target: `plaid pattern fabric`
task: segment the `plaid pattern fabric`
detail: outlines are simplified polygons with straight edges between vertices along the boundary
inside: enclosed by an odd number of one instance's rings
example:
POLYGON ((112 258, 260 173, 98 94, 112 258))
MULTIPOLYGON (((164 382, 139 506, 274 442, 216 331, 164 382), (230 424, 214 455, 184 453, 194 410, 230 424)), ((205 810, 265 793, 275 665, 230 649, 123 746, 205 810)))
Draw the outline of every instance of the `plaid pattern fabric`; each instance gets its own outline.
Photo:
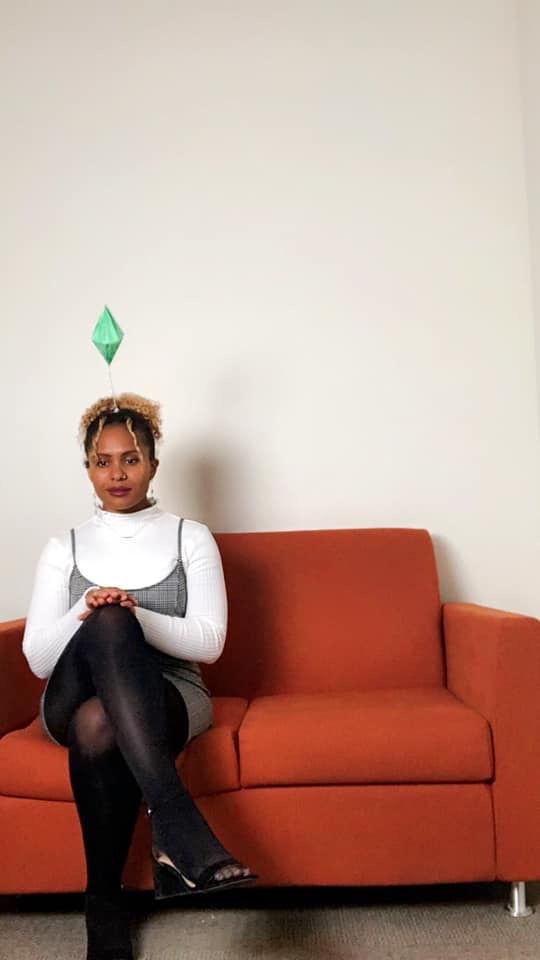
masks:
MULTIPOLYGON (((157 660, 164 676, 171 681, 183 696, 189 716, 189 739, 206 730, 212 723, 212 706, 209 693, 203 682, 198 664, 193 662, 172 657, 151 647, 151 651, 157 660)), ((185 617, 187 603, 187 583, 182 557, 182 536, 183 520, 180 519, 178 529, 178 546, 176 566, 167 577, 155 584, 136 590, 130 591, 141 607, 159 613, 171 616, 185 617)), ((75 532, 72 528, 71 535, 73 566, 69 582, 69 602, 72 607, 93 584, 82 575, 77 565, 75 532)))

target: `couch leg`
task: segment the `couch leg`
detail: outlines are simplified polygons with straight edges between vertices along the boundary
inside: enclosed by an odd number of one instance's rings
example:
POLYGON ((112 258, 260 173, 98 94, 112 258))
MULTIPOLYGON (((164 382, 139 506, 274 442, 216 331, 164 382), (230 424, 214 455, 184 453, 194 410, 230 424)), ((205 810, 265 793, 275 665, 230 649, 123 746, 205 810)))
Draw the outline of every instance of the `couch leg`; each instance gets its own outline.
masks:
POLYGON ((534 912, 533 908, 527 905, 526 898, 526 886, 525 882, 512 882, 510 886, 510 900, 506 907, 511 916, 515 918, 523 918, 528 917, 534 912))

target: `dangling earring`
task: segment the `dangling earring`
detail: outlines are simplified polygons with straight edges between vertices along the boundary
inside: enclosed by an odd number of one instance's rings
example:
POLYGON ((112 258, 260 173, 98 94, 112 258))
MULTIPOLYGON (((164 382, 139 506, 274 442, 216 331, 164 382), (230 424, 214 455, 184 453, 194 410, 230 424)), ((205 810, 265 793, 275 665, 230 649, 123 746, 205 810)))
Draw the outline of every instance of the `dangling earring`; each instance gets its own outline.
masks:
POLYGON ((93 497, 94 507, 94 511, 97 515, 98 511, 103 510, 103 503, 99 499, 94 490, 93 497))
POLYGON ((151 484, 147 494, 149 505, 152 506, 156 505, 157 501, 157 499, 154 493, 153 484, 151 484))

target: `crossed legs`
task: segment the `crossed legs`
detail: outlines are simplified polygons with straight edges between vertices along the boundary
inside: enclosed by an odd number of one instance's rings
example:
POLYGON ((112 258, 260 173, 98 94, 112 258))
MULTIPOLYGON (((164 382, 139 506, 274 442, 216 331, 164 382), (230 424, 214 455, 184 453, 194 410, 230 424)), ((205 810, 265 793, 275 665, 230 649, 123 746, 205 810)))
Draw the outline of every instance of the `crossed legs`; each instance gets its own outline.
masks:
MULTIPOLYGON (((120 889, 122 875, 141 801, 141 791, 116 743, 114 732, 99 698, 95 696, 85 701, 76 710, 68 726, 69 766, 71 783, 80 821, 87 866, 87 892, 92 893, 113 893, 120 889)), ((170 741, 173 754, 179 752, 187 738, 187 715, 181 694, 164 678, 166 711, 171 732, 170 741)))
POLYGON ((197 879, 199 860, 217 882, 247 875, 248 871, 229 856, 200 814, 176 773, 174 758, 186 743, 188 728, 187 710, 179 692, 163 677, 134 614, 118 605, 100 608, 83 623, 62 654, 49 681, 44 703, 44 717, 51 734, 69 749, 70 773, 84 840, 88 873, 88 892, 111 891, 119 887, 122 870, 131 839, 141 796, 154 813, 153 828, 166 862, 179 863, 197 879))

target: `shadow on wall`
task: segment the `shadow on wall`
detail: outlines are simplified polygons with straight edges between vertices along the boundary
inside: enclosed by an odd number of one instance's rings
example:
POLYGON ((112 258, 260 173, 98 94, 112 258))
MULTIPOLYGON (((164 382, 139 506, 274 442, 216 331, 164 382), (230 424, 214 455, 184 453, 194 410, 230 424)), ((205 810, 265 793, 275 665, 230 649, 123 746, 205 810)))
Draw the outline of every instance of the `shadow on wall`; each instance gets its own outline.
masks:
POLYGON ((253 474, 249 458, 244 450, 231 448, 229 441, 226 448, 217 446, 214 437, 205 444, 201 443, 194 447, 182 446, 168 448, 159 482, 160 500, 164 508, 179 515, 203 522, 213 531, 241 531, 256 529, 250 494, 253 474))
POLYGON ((465 580, 460 574, 460 565, 457 551, 453 543, 445 537, 431 534, 434 548, 439 579, 441 602, 453 602, 462 601, 467 594, 465 580))
MULTIPOLYGON (((182 445, 168 447, 159 476, 159 500, 163 508, 179 515, 205 523, 213 532, 254 531, 261 529, 255 514, 254 480, 255 466, 245 448, 233 447, 230 441, 221 447, 215 442, 215 435, 192 446, 182 445)), ((458 552, 450 539, 444 536, 432 534, 442 602, 463 601, 467 594, 467 587, 458 552)))
MULTIPOLYGON (((255 398, 263 394, 272 397, 271 414, 276 416, 276 404, 273 398, 275 373, 267 370, 267 358, 265 353, 258 367, 256 361, 247 371, 240 362, 225 367, 201 392, 197 405, 207 414, 206 428, 190 440, 167 443, 157 484, 163 508, 185 517, 203 522, 214 532, 257 530, 257 516, 255 488, 257 473, 253 443, 248 438, 254 436, 249 414, 257 408, 255 398)), ((177 380, 181 383, 182 371, 178 370, 177 380)))

